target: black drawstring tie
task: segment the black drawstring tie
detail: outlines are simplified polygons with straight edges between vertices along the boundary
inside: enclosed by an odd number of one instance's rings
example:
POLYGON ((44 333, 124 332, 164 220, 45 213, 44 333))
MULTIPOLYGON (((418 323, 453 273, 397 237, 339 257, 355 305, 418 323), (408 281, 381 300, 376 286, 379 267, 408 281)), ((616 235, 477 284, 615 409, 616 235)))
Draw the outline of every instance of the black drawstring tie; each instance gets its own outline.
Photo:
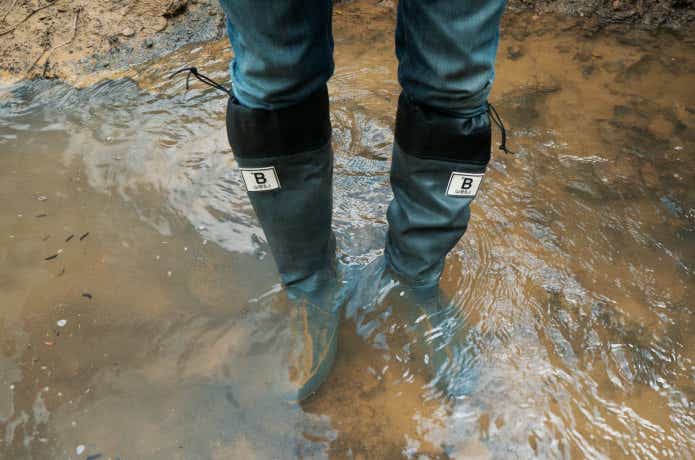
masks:
POLYGON ((196 67, 187 67, 179 70, 170 75, 170 79, 179 74, 183 72, 188 72, 186 80, 186 91, 189 87, 190 76, 193 75, 195 78, 209 86, 226 93, 229 97, 233 97, 232 91, 221 84, 213 80, 205 75, 199 73, 196 67))
MULTIPOLYGON (((170 75, 170 79, 179 74, 184 72, 188 72, 186 80, 186 90, 188 90, 191 74, 197 79, 207 85, 225 93, 230 97, 234 97, 232 91, 226 87, 203 74, 199 73, 196 67, 187 67, 179 70, 170 75)), ((491 103, 488 103, 488 114, 490 118, 497 126, 501 132, 501 142, 498 148, 508 154, 514 154, 516 153, 508 149, 506 144, 507 138, 506 129, 502 120, 495 108, 491 103)))
POLYGON ((492 104, 488 102, 488 113, 490 118, 497 126, 501 132, 501 142, 498 148, 508 154, 516 154, 507 148, 506 143, 507 137, 506 133, 506 129, 502 120, 500 116, 492 104))

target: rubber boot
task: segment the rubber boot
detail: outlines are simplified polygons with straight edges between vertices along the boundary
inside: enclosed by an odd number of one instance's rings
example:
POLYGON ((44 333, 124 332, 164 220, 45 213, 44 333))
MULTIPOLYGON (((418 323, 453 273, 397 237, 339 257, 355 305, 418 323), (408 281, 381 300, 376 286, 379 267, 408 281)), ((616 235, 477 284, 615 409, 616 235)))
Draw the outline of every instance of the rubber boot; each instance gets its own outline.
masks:
POLYGON ((388 229, 385 253, 389 267, 414 286, 436 286, 443 270, 445 257, 466 231, 470 215, 470 205, 479 190, 490 157, 491 139, 490 121, 487 112, 472 118, 458 118, 416 105, 403 92, 399 99, 390 179, 394 197, 387 211, 388 229))
POLYGON ((390 180, 394 196, 387 213, 389 228, 386 241, 385 256, 388 268, 405 288, 394 301, 402 306, 410 320, 410 331, 418 337, 416 349, 433 371, 440 385, 452 396, 461 396, 470 390, 470 377, 461 374, 469 370, 470 354, 460 352, 468 348, 463 343, 452 343, 453 337, 462 336, 455 330, 461 328, 460 315, 446 301, 438 287, 446 256, 466 231, 470 216, 470 205, 478 192, 490 157, 491 147, 491 128, 487 111, 473 118, 461 118, 416 105, 402 93, 399 100, 390 180))
POLYGON ((293 311, 286 320, 293 331, 293 344, 287 345, 290 370, 291 391, 288 399, 302 400, 315 392, 331 370, 336 354, 339 299, 336 300, 335 239, 331 229, 332 209, 332 181, 333 159, 327 88, 325 87, 298 105, 276 110, 251 109, 243 106, 232 96, 229 101, 227 115, 227 133, 251 203, 265 234, 281 278, 289 296, 294 301, 293 311))

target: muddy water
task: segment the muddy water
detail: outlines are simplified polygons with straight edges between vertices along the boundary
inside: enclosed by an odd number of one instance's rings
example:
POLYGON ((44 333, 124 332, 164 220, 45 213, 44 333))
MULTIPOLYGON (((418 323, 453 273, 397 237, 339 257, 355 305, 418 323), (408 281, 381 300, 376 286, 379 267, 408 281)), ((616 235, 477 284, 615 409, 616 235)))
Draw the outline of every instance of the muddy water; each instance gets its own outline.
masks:
MULTIPOLYGON (((267 309, 283 301, 273 264, 246 197, 224 134, 224 96, 196 84, 186 93, 183 81, 166 80, 168 72, 193 63, 223 81, 230 52, 224 41, 191 47, 137 69, 132 78, 103 82, 79 90, 53 80, 0 87, 0 458, 16 459, 439 458, 693 458, 695 411, 693 299, 695 295, 695 54, 676 37, 617 30, 595 35, 578 25, 541 18, 506 18, 492 99, 508 122, 517 156, 496 154, 474 208, 471 229, 449 258, 442 286, 457 307, 458 342, 474 355, 476 383, 470 395, 451 402, 432 385, 427 371, 401 358, 400 313, 369 290, 355 294, 341 327, 340 354, 332 374, 317 396, 300 406, 283 402, 264 385, 285 364, 269 332, 277 327, 267 309)), ((337 72, 330 85, 336 166, 334 223, 343 263, 363 267, 380 256, 383 243, 394 108, 398 92, 392 48, 393 11, 357 2, 342 6, 335 14, 337 72)))

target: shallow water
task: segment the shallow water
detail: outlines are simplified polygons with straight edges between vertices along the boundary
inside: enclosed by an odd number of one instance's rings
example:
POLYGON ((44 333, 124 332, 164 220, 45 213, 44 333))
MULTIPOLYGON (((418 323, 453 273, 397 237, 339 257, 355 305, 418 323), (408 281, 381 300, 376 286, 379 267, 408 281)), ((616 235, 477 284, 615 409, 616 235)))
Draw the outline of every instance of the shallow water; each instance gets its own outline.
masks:
MULTIPOLYGON (((281 368, 280 352, 264 332, 271 329, 267 299, 280 299, 278 279, 224 137, 224 96, 195 82, 187 93, 182 80, 167 80, 168 72, 191 64, 224 81, 230 52, 224 41, 193 46, 137 69, 135 76, 78 89, 52 80, 0 87, 0 428, 0 458, 176 459, 245 458, 692 458, 695 447, 693 298, 695 294, 695 54, 676 37, 615 29, 597 35, 577 23, 507 15, 492 100, 510 127, 515 157, 496 153, 474 207, 471 227, 449 258, 442 286, 456 306, 457 342, 471 354, 477 377, 472 393, 458 400, 446 400, 423 368, 402 358, 401 314, 369 288, 353 297, 340 330, 340 354, 333 372, 318 394, 300 406, 285 403, 262 389, 271 369, 281 368)), ((334 224, 344 264, 363 267, 380 256, 383 243, 394 108, 399 93, 392 50, 393 11, 353 1, 335 11, 336 73, 330 84, 336 163, 334 224)))

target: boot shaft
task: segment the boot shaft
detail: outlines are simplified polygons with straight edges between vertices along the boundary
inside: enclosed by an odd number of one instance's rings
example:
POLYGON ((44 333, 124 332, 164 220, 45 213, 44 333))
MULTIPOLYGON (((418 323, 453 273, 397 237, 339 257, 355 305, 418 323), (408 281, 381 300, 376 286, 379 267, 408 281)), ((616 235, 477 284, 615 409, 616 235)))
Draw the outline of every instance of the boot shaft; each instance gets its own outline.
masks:
POLYGON ((251 203, 265 234, 283 283, 290 286, 324 271, 331 272, 335 250, 335 239, 331 230, 332 210, 332 181, 333 159, 327 91, 325 87, 298 105, 276 110, 250 109, 241 105, 232 97, 229 101, 227 115, 227 132, 251 203))
POLYGON ((471 118, 459 118, 414 104, 403 93, 399 100, 391 174, 391 182, 394 198, 387 211, 388 229, 385 254, 391 269, 415 286, 437 285, 442 272, 446 255, 465 233, 470 216, 470 204, 478 193, 491 153, 491 131, 489 119, 487 114, 471 118))

